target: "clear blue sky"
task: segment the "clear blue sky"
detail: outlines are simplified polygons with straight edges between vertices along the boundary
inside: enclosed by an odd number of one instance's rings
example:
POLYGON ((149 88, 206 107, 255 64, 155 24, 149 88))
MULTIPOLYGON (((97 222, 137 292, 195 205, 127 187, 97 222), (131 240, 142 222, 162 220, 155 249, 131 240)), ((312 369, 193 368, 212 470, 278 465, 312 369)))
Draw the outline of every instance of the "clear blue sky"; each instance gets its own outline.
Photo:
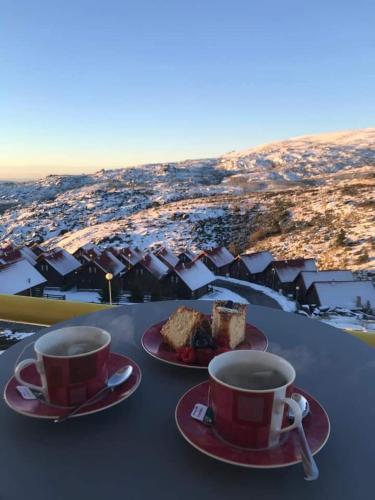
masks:
POLYGON ((373 126, 375 113, 375 1, 315 0, 311 2, 288 0, 132 0, 2 0, 0 22, 0 177, 28 177, 54 173, 92 171, 104 167, 124 166, 138 163, 215 156, 230 150, 249 148, 254 145, 298 135, 373 126))

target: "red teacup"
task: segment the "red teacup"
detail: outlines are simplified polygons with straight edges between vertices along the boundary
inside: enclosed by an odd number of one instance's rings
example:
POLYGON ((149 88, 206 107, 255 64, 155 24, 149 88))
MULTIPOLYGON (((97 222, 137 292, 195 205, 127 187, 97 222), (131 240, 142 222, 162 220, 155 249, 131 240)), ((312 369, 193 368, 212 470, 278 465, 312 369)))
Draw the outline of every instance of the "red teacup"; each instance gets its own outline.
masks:
POLYGON ((78 326, 76 327, 67 327, 47 333, 39 338, 34 345, 37 359, 27 359, 20 362, 15 369, 15 377, 22 384, 43 393, 47 401, 53 404, 65 406, 72 406, 77 405, 85 401, 105 386, 108 376, 108 363, 111 338, 109 333, 99 328, 87 326, 78 326), (37 386, 22 379, 22 370, 31 364, 35 364, 41 378, 42 386, 37 386))
POLYGON ((266 352, 245 350, 227 352, 215 357, 209 364, 208 368, 210 379, 209 404, 214 414, 214 429, 222 439, 236 446, 253 449, 264 449, 279 445, 280 435, 298 426, 302 420, 301 411, 297 403, 287 396, 292 394, 295 371, 292 365, 284 359, 276 355, 266 352), (293 424, 287 426, 287 405, 292 409, 294 416, 293 424), (264 387, 268 382, 271 386, 271 376, 273 380, 272 387, 264 387), (245 384, 253 388, 244 388, 245 384), (256 385, 263 388, 254 389, 256 385))

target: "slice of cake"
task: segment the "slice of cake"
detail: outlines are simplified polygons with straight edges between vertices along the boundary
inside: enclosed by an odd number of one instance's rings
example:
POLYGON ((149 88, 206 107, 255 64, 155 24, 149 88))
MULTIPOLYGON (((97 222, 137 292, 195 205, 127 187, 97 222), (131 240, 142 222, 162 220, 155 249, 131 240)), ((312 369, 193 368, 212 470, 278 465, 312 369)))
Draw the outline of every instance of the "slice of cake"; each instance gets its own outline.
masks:
POLYGON ((214 338, 221 337, 227 337, 229 347, 232 349, 236 348, 239 344, 245 340, 246 314, 247 305, 245 304, 235 303, 231 301, 218 301, 213 304, 212 325, 212 333, 214 338))
POLYGON ((184 346, 191 345, 194 336, 196 332, 207 324, 207 321, 204 314, 189 308, 182 306, 177 309, 170 317, 168 321, 162 326, 161 333, 166 343, 176 350, 184 346))

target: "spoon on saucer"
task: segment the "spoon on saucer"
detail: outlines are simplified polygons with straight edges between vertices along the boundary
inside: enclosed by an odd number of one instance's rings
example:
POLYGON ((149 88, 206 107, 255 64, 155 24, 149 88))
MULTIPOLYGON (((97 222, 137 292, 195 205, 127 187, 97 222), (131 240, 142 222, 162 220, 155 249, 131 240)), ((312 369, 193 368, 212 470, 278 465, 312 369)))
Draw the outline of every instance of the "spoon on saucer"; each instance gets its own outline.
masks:
MULTIPOLYGON (((316 480, 319 476, 319 471, 317 465, 313 456, 304 431, 302 422, 297 428, 300 442, 302 464, 304 471, 305 476, 305 480, 311 481, 316 480)), ((309 402, 305 397, 298 393, 293 393, 291 398, 297 402, 301 409, 302 413, 302 418, 306 417, 309 414, 310 410, 309 402)), ((288 416, 291 421, 293 418, 293 413, 289 410, 288 416)))
POLYGON ((127 365, 116 371, 113 375, 111 375, 108 380, 106 384, 103 388, 81 404, 77 406, 71 411, 55 419, 53 423, 60 423, 68 419, 74 415, 82 408, 87 405, 91 403, 101 395, 109 390, 114 390, 118 386, 124 383, 131 375, 133 371, 133 367, 131 365, 127 365))

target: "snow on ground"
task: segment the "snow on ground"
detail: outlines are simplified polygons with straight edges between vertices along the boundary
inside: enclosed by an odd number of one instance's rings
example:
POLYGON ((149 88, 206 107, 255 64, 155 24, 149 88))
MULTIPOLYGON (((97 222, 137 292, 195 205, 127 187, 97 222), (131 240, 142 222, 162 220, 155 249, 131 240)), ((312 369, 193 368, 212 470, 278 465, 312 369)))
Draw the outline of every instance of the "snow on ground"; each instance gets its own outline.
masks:
POLYGON ((201 297, 200 300, 230 300, 234 302, 243 303, 249 303, 244 298, 233 292, 224 288, 213 286, 213 291, 201 297))
POLYGON ((296 312, 296 305, 295 301, 290 300, 284 296, 273 290, 267 287, 253 283, 233 278, 218 276, 218 279, 226 281, 256 290, 268 296, 278 302, 278 303, 283 310, 289 312, 296 312))
POLYGON ((339 329, 360 331, 368 333, 375 333, 375 321, 371 321, 363 320, 356 318, 345 317, 337 315, 337 316, 332 315, 328 318, 321 319, 321 321, 339 329))
POLYGON ((13 340, 22 340, 32 335, 34 335, 35 332, 14 332, 10 330, 4 330, 2 331, 1 331, 0 335, 8 339, 13 340))
POLYGON ((13 331, 7 328, 4 329, 0 328, 0 344, 1 348, 0 351, 0 355, 9 347, 13 345, 18 341, 22 340, 33 335, 36 332, 23 332, 13 331))
POLYGON ((46 288, 45 293, 49 295, 65 295, 66 300, 72 301, 76 301, 92 303, 100 303, 99 295, 97 292, 89 291, 79 291, 75 290, 63 291, 54 289, 50 289, 46 288))

